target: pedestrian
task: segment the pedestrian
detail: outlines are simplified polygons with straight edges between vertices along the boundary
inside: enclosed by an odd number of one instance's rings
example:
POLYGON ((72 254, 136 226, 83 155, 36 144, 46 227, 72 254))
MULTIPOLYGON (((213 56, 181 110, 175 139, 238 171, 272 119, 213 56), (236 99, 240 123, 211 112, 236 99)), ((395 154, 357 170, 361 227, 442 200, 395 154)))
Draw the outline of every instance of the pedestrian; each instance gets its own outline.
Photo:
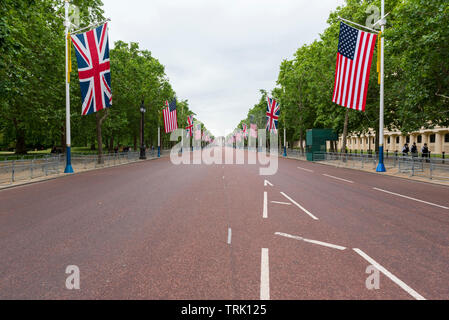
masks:
POLYGON ((418 151, 417 149, 416 142, 413 142, 413 144, 410 151, 411 151, 412 156, 415 157, 418 155, 418 151))
POLYGON ((405 143, 402 149, 403 156, 407 156, 409 151, 409 147, 407 143, 405 143))
MULTIPOLYGON (((424 143, 424 144, 421 150, 422 156, 424 158, 428 158, 429 154, 429 150, 427 144, 428 143, 424 143)), ((427 159, 426 162, 428 162, 427 159)))

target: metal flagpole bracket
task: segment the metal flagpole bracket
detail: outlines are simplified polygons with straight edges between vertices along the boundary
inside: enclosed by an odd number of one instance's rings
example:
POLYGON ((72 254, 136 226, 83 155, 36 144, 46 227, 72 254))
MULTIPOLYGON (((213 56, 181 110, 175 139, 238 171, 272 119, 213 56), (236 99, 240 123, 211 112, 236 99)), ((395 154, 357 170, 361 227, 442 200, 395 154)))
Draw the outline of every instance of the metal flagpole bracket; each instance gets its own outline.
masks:
POLYGON ((362 28, 364 28, 373 32, 378 33, 378 31, 374 29, 367 27, 351 21, 343 18, 339 16, 338 15, 338 19, 352 24, 362 28))
POLYGON ((388 13, 385 15, 375 23, 372 25, 374 26, 378 24, 381 26, 385 26, 386 24, 386 20, 385 18, 391 13, 388 13))
POLYGON ((90 25, 74 31, 70 33, 74 35, 75 34, 81 33, 83 31, 87 29, 94 28, 92 27, 98 26, 107 22, 111 21, 111 19, 109 18, 104 20, 90 25))

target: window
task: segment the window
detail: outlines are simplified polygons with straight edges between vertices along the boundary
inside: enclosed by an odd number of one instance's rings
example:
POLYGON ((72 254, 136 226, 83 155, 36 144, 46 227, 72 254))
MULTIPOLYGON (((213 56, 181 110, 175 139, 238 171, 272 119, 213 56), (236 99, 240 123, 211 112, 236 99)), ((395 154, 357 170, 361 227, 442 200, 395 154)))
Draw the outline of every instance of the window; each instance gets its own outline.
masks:
POLYGON ((422 136, 420 135, 418 135, 417 140, 418 143, 422 143, 422 136))
POLYGON ((387 138, 387 143, 390 144, 390 137, 387 138))
POLYGON ((365 141, 366 144, 368 144, 368 138, 366 138, 365 141))
POLYGON ((400 138, 398 135, 396 138, 396 144, 399 144, 400 140, 400 138))
POLYGON ((449 143, 449 133, 447 133, 446 135, 445 133, 444 141, 445 143, 449 143))
POLYGON ((410 136, 407 136, 406 139, 406 143, 410 143, 410 136))
POLYGON ((375 144, 375 138, 373 138, 372 141, 373 144, 375 144))
POLYGON ((435 134, 431 134, 430 137, 430 143, 435 143, 435 134))

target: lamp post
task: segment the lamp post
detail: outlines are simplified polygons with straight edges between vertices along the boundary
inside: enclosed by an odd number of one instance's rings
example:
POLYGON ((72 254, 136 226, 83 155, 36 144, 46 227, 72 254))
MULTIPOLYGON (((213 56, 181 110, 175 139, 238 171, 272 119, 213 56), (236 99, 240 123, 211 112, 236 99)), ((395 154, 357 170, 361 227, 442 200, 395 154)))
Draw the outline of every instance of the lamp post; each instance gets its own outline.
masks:
POLYGON ((144 101, 143 99, 140 107, 141 117, 141 142, 140 151, 140 155, 139 159, 145 160, 146 158, 145 152, 144 137, 144 115, 146 111, 145 107, 144 106, 144 101))
MULTIPOLYGON (((381 75, 380 88, 380 105, 379 128, 379 160, 378 165, 376 169, 377 172, 384 172, 386 171, 384 163, 384 156, 383 152, 384 144, 384 39, 382 35, 381 40, 381 58, 380 71, 381 75)), ((385 17, 385 13, 384 0, 381 0, 381 15, 382 17, 380 21, 381 31, 383 35, 386 22, 385 17)))

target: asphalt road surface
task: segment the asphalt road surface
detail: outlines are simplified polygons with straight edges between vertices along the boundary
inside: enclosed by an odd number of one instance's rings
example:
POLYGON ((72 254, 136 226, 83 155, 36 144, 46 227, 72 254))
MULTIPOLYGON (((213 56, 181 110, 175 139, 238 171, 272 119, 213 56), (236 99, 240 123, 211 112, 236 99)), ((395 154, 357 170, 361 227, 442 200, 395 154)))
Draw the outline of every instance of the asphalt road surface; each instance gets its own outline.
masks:
POLYGON ((259 176, 259 165, 204 165, 173 165, 169 157, 72 175, 61 178, 0 191, 0 299, 449 299, 449 191, 448 187, 301 161, 279 158, 279 169, 274 176, 259 176), (66 286, 66 268, 71 265, 77 266, 80 274, 80 289, 69 290, 66 286))

